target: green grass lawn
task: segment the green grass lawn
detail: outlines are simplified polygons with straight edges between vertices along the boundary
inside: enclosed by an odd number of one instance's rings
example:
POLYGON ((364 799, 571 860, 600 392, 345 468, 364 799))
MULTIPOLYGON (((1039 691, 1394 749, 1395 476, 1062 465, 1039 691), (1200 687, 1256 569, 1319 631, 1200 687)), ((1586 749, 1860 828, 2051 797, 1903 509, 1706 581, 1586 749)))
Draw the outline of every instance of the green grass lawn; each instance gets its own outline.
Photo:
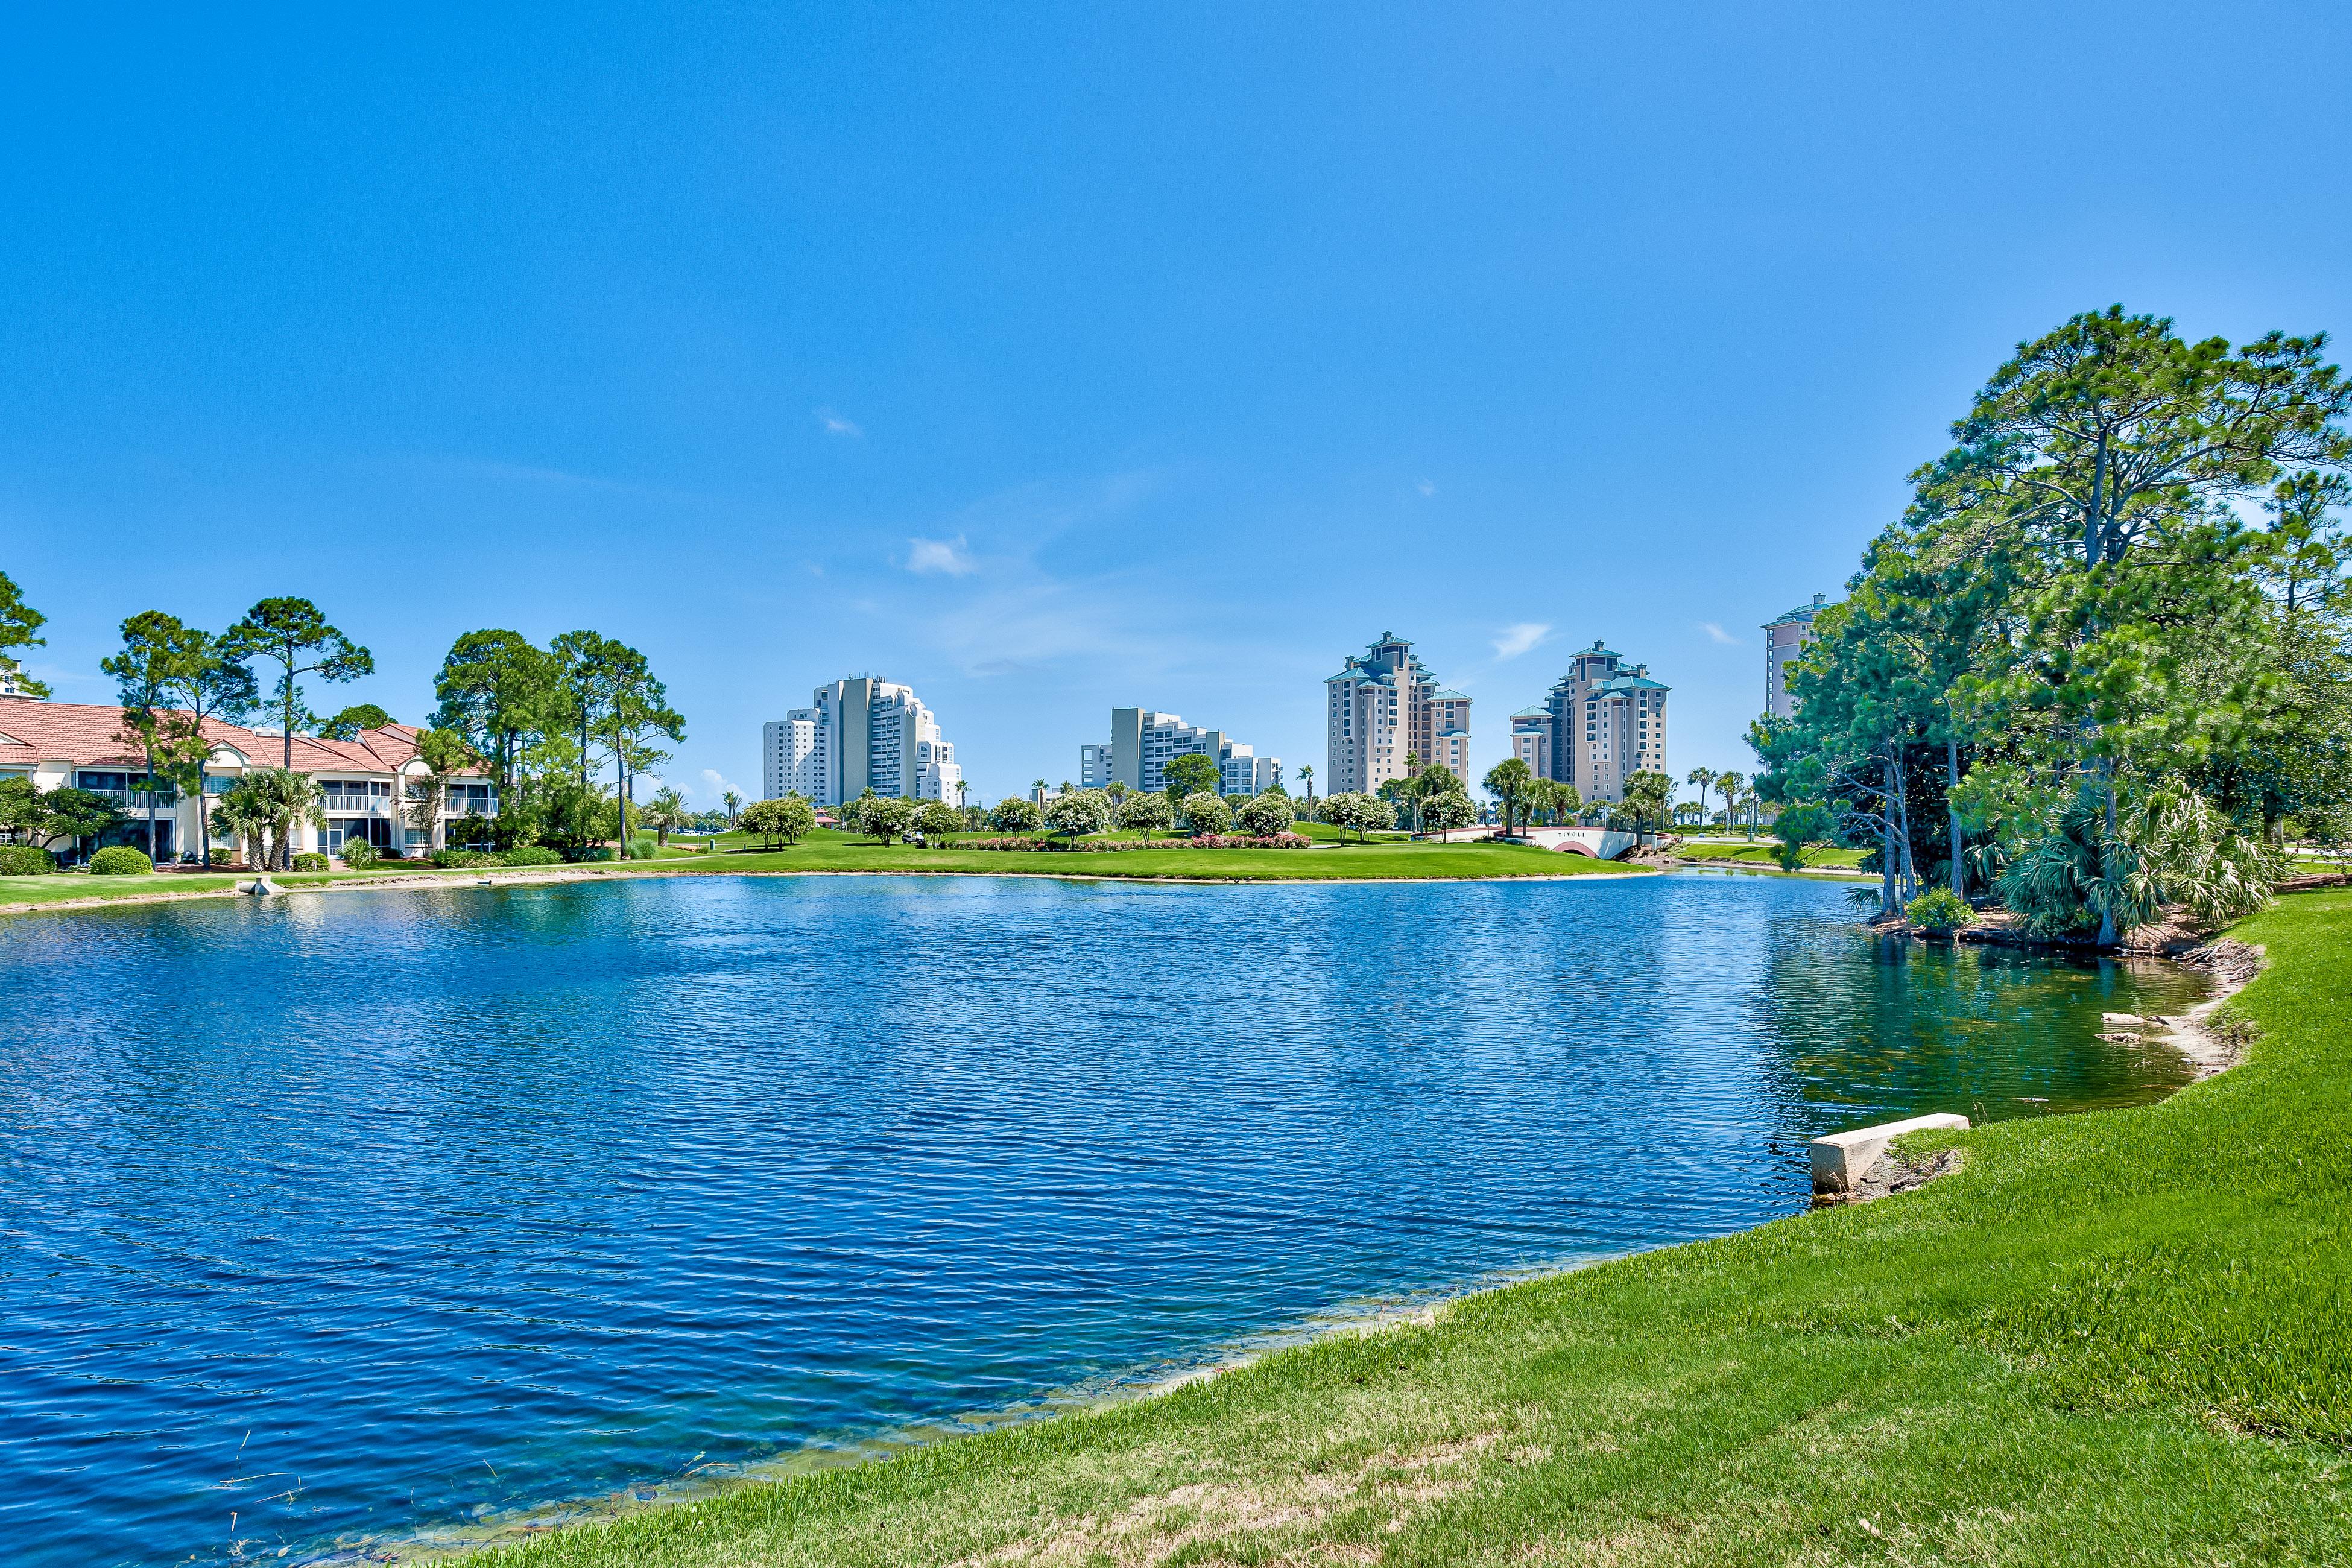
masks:
MULTIPOLYGON (((781 870, 895 870, 1274 880, 1476 878, 1626 873, 1629 868, 1525 846, 1420 843, 1400 838, 1304 849, 1193 849, 1172 841, 1168 847, 1105 853, 1066 851, 993 851, 882 844, 822 828, 791 848, 765 852, 739 834, 724 836, 718 851, 701 858, 712 871, 781 870)), ((960 841, 993 836, 964 835, 960 841)))
POLYGON ((1328 1340, 1155 1399, 939 1444, 880 1464, 803 1475, 501 1548, 483 1568, 677 1568, 887 1563, 2319 1563, 2352 1558, 2352 889, 2291 896, 2238 933, 2269 947, 2273 968, 2232 1005, 2263 1029, 2245 1066, 2149 1108, 1997 1124, 1963 1136, 1965 1170, 1909 1196, 1816 1214, 1467 1300, 1426 1326, 1328 1340))
MULTIPOLYGON (((822 828, 793 847, 765 852, 742 834, 723 835, 713 852, 703 853, 698 840, 663 847, 653 863, 632 862, 634 869, 690 874, 786 871, 912 871, 1248 880, 1312 880, 1460 879, 1622 873, 1628 868, 1570 855, 1516 846, 1417 844, 1400 839, 1301 850, 1192 849, 1172 841, 1168 847, 1114 853, 993 851, 884 844, 822 828)), ((69 875, 0 879, 0 907, 222 891, 250 874, 211 875, 173 872, 129 877, 69 875)), ((439 869, 424 861, 398 861, 358 872, 272 873, 280 886, 362 883, 391 877, 434 877, 469 882, 482 878, 525 877, 556 868, 439 869)))
MULTIPOLYGON (((1752 843, 1744 840, 1683 842, 1675 851, 1682 859, 1696 862, 1777 866, 1777 841, 1760 837, 1752 843)), ((1804 866, 1852 868, 1857 865, 1865 852, 1858 848, 1814 847, 1805 851, 1804 866)))

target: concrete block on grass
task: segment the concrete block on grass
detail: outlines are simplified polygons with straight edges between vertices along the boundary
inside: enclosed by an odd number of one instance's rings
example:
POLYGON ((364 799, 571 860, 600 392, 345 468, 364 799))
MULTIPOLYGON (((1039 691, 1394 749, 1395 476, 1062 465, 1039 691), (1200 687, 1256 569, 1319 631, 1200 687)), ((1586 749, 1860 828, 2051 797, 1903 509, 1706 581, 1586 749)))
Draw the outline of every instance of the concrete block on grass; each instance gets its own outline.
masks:
POLYGON ((1843 1196, 1858 1186, 1878 1163, 1891 1140, 1914 1131, 1942 1129, 1968 1130, 1971 1124, 1966 1116, 1940 1112, 1832 1134, 1810 1141, 1812 1188, 1817 1194, 1843 1196))

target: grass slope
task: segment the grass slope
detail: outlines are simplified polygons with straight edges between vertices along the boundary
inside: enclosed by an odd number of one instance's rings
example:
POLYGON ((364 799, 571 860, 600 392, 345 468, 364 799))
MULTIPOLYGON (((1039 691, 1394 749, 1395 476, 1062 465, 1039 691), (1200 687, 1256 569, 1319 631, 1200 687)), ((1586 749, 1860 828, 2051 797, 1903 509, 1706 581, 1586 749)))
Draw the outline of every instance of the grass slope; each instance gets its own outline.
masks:
MULTIPOLYGON (((763 853, 730 836, 708 859, 710 870, 896 870, 1270 880, 1476 878, 1626 873, 1630 868, 1526 846, 1373 841, 1306 849, 1193 849, 1181 845, 1108 853, 1058 851, 996 851, 888 845, 822 829, 789 849, 763 853)), ((702 869, 680 860, 677 868, 702 869)))
POLYGON ((2246 1066, 2150 1108, 1994 1125, 1963 1136, 1968 1167, 1914 1195, 1822 1213, 1467 1300, 1427 1326, 1324 1342, 1147 1402, 937 1445, 881 1464, 814 1474, 545 1537, 468 1561, 478 1568, 589 1568, 936 1563, 2310 1563, 2352 1561, 2352 891, 2293 896, 2239 932, 2269 947, 2273 968, 2233 1005, 2264 1030, 2246 1066))
MULTIPOLYGON (((713 854, 672 846, 653 863, 631 863, 631 871, 686 874, 788 871, 898 871, 1069 875, 1142 879, 1202 879, 1243 881, 1466 879, 1626 873, 1629 868, 1527 847, 1372 841, 1307 850, 1152 848, 1115 853, 992 851, 880 844, 823 829, 791 848, 765 853, 738 834, 722 838, 713 854)), ((190 895, 226 890, 239 877, 174 873, 129 877, 70 875, 0 879, 0 904, 49 904, 79 900, 190 895)), ((362 883, 391 877, 437 877, 462 881, 545 874, 558 868, 438 869, 422 861, 388 862, 364 872, 272 873, 281 887, 362 883)))
MULTIPOLYGON (((1741 841, 1684 841, 1675 851, 1678 857, 1687 861, 1777 867, 1777 843, 1768 839, 1759 839, 1752 843, 1741 841)), ((1817 846, 1805 850, 1802 865, 1851 868, 1857 866, 1865 852, 1859 848, 1817 846)))

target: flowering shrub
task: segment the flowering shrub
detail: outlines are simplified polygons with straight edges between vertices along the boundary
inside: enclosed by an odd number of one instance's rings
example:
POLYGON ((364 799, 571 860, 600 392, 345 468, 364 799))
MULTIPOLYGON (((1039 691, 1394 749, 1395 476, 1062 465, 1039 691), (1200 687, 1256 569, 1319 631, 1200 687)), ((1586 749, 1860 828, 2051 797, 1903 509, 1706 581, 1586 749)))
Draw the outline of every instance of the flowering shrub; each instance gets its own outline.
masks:
POLYGON ((1232 835, 1206 836, 1190 840, 1189 846, 1198 847, 1255 848, 1305 848, 1310 847, 1312 841, 1307 837, 1294 833, 1283 832, 1265 836, 1243 836, 1232 835))
POLYGON ((1211 836, 1151 844, 1138 840, 1094 839, 1057 840, 1026 837, 998 837, 974 841, 955 846, 960 848, 984 850, 1044 850, 1089 852, 1119 852, 1173 847, 1202 847, 1286 849, 1309 847, 1311 840, 1296 834, 1285 833, 1270 836, 1211 836))

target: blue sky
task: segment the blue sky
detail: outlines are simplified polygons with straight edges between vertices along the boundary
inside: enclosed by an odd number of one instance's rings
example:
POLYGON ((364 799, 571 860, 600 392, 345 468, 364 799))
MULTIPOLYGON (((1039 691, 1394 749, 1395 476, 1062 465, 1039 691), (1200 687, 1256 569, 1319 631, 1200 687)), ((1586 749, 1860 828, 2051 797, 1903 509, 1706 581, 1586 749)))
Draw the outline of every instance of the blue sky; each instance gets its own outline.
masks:
POLYGON ((690 723, 669 775, 708 802, 719 777, 757 794, 759 724, 853 671, 908 681, 935 708, 982 796, 1069 776, 1117 704, 1171 710, 1321 771, 1320 679, 1390 628, 1474 699, 1479 768, 1507 753, 1507 721, 1598 636, 1674 687, 1672 765, 1750 766, 1738 737, 1760 701, 1759 621, 1841 581, 1979 382, 2018 340, 2111 300, 2229 337, 2352 326, 2340 72, 2352 12, 2325 7, 1201 6, 486 8, 423 13, 16 10, 0 69, 0 563, 52 621, 33 664, 66 700, 106 700, 96 669, 124 616, 153 606, 217 627, 266 593, 308 595, 378 656, 378 676, 336 693, 422 720, 441 654, 467 628, 597 629, 644 648, 690 723))

